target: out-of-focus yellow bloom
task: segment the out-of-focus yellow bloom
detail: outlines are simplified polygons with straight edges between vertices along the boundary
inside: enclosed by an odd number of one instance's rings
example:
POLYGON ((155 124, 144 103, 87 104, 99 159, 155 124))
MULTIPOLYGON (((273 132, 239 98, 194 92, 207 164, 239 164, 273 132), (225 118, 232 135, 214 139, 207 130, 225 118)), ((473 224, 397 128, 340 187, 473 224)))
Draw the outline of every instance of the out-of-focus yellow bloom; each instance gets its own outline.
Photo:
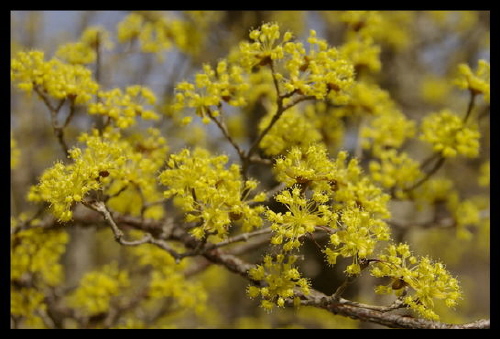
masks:
POLYGON ((10 141, 11 147, 11 158, 10 163, 11 169, 15 169, 18 166, 20 157, 20 151, 18 147, 17 148, 17 143, 15 139, 11 136, 11 143, 10 141))
POLYGON ((92 78, 92 71, 80 65, 73 65, 67 64, 57 59, 52 59, 49 61, 44 61, 44 52, 34 50, 27 52, 19 52, 16 57, 11 61, 11 77, 12 81, 17 83, 18 88, 29 93, 35 90, 45 93, 54 98, 59 99, 70 99, 76 104, 83 104, 89 101, 98 90, 99 86, 92 78))
POLYGON ((475 95, 479 94, 483 94, 486 102, 490 102, 490 64, 486 60, 480 59, 477 67, 476 72, 473 72, 467 64, 460 64, 458 67, 458 73, 459 73, 454 82, 459 88, 464 89, 468 89, 471 93, 475 95))
POLYGON ((392 188, 397 188, 402 189, 418 180, 423 174, 420 170, 418 162, 410 158, 407 153, 403 152, 399 153, 394 149, 391 149, 380 152, 379 156, 379 160, 370 162, 369 167, 371 175, 373 180, 381 183, 383 187, 391 189, 392 188))
POLYGON ((366 149, 370 149, 376 155, 380 154, 384 149, 391 148, 400 148, 406 140, 415 135, 415 122, 409 119, 398 110, 392 110, 372 119, 367 126, 362 127, 360 134, 362 139, 362 146, 366 149))
POLYGON ((79 286, 67 299, 68 305, 77 309, 79 313, 87 317, 106 312, 110 309, 111 305, 110 303, 112 299, 124 294, 124 290, 130 286, 129 276, 127 271, 118 269, 118 265, 115 263, 104 266, 98 270, 86 273, 81 280, 79 286))
POLYGON ((461 118, 448 109, 444 109, 439 112, 431 114, 425 117, 422 123, 420 139, 425 141, 431 144, 435 152, 439 152, 444 157, 454 157, 461 155, 471 158, 477 157, 479 153, 479 140, 480 134, 478 130, 477 124, 473 124, 466 126, 461 118))
POLYGON ((440 104, 444 103, 446 99, 448 99, 452 88, 448 80, 444 78, 431 75, 423 77, 422 83, 420 89, 422 98, 426 101, 433 104, 440 104))
POLYGON ((66 245, 69 240, 68 234, 64 231, 47 231, 40 228, 34 228, 14 233, 12 241, 16 245, 11 248, 11 278, 14 280, 22 279, 23 274, 27 272, 38 275, 41 286, 56 286, 63 281, 63 268, 59 262, 61 257, 66 249, 66 245))
POLYGON ((99 101, 95 103, 89 103, 88 114, 97 114, 107 116, 112 119, 116 126, 122 129, 130 127, 136 124, 136 117, 139 116, 146 120, 157 120, 160 118, 158 114, 151 110, 144 108, 143 104, 152 105, 156 102, 156 98, 154 94, 149 88, 137 85, 127 87, 124 94, 118 87, 109 91, 99 91, 97 94, 99 101))
POLYGON ((88 64, 96 61, 98 49, 110 49, 114 46, 110 39, 110 33, 102 27, 98 26, 87 28, 81 35, 80 41, 72 43, 69 43, 59 46, 56 52, 56 56, 66 61, 71 64, 88 64))

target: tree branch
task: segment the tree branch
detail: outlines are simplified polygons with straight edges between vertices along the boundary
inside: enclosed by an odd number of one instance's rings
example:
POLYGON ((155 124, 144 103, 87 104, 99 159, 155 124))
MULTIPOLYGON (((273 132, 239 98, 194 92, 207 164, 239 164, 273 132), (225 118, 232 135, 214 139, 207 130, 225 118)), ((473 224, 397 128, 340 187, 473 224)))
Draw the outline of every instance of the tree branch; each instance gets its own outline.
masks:
MULTIPOLYGON (((352 301, 342 298, 338 295, 328 296, 312 288, 308 295, 298 295, 301 299, 301 304, 325 309, 332 313, 355 319, 374 323, 393 328, 424 329, 490 329, 490 319, 483 319, 464 324, 451 324, 439 322, 392 313, 391 311, 404 307, 400 300, 396 300, 393 304, 386 306, 369 305, 352 301)), ((252 279, 248 272, 255 265, 248 263, 235 254, 240 252, 237 247, 231 254, 218 248, 202 248, 196 255, 202 256, 210 262, 219 265, 259 286, 261 283, 252 279)), ((151 220, 115 213, 113 218, 102 202, 99 204, 88 204, 94 210, 102 214, 108 223, 113 224, 111 229, 118 229, 117 222, 126 224, 146 232, 157 232, 162 229, 164 221, 151 220)), ((174 240, 183 243, 186 248, 194 250, 199 247, 200 242, 187 233, 185 229, 175 226, 170 233, 161 239, 156 239, 150 235, 136 242, 125 242, 120 235, 117 241, 126 245, 138 245, 142 243, 152 243, 164 249, 178 259, 186 256, 186 254, 172 253, 165 240, 174 240)), ((79 222, 82 217, 85 224, 93 218, 87 215, 81 216, 74 215, 75 222, 79 222)), ((242 235, 231 238, 235 240, 245 239, 242 235)), ((293 301, 289 298, 287 305, 292 307, 293 301)), ((267 229, 261 230, 264 235, 267 229)), ((118 235, 124 233, 120 231, 118 235)), ((257 231, 253 233, 257 236, 257 231)))

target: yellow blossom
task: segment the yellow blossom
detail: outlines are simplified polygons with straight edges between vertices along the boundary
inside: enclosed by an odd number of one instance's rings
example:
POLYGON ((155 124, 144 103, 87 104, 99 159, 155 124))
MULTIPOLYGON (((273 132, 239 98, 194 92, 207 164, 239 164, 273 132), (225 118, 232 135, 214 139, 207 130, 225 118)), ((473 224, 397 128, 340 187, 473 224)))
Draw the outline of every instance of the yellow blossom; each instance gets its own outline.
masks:
POLYGON ((405 289, 410 291, 403 299, 404 303, 423 317, 434 320, 438 320, 439 316, 434 312, 434 299, 443 299, 448 307, 453 307, 461 297, 462 293, 457 280, 447 271, 442 263, 432 261, 427 257, 417 257, 412 254, 407 244, 391 244, 386 248, 384 253, 379 256, 379 261, 372 266, 371 273, 376 277, 392 277, 392 282, 390 286, 378 286, 375 292, 385 294, 394 292, 400 296, 405 289))
POLYGON ((19 52, 16 57, 11 61, 11 78, 13 82, 18 82, 17 87, 22 90, 31 93, 34 89, 46 93, 50 96, 57 99, 70 99, 76 104, 83 104, 89 101, 99 88, 98 84, 92 79, 92 72, 83 66, 67 64, 57 59, 53 59, 45 61, 43 52, 34 50, 27 52, 19 52))
POLYGON ((423 120, 421 128, 422 132, 420 138, 433 146, 433 150, 440 153, 444 157, 454 157, 461 155, 471 158, 477 157, 479 153, 479 133, 477 124, 473 124, 466 126, 462 119, 449 110, 445 109, 427 116, 423 120))
POLYGON ((474 95, 479 94, 483 94, 486 102, 490 102, 490 64, 486 60, 480 59, 477 67, 476 72, 473 72, 467 64, 460 64, 458 67, 458 73, 459 73, 454 82, 459 88, 463 89, 467 89, 473 93, 474 95))
POLYGON ((252 189, 253 184, 241 180, 239 165, 233 164, 226 170, 225 165, 229 159, 226 155, 213 156, 205 149, 197 148, 192 152, 187 149, 182 150, 176 154, 172 154, 167 162, 167 169, 160 173, 159 180, 167 189, 163 192, 166 198, 174 197, 174 203, 186 213, 186 222, 198 222, 202 225, 195 227, 190 231, 196 238, 202 238, 208 233, 224 237, 232 223, 241 220, 243 229, 247 231, 261 226, 262 220, 258 215, 263 211, 262 206, 249 207, 248 203, 253 199, 247 199, 248 195, 242 196, 243 191, 247 190, 247 195, 252 189))
POLYGON ((142 104, 152 105, 156 102, 156 98, 154 94, 149 88, 136 85, 125 88, 125 94, 118 88, 107 91, 99 91, 97 94, 98 98, 98 102, 89 104, 88 110, 89 114, 97 114, 109 117, 119 128, 124 129, 136 124, 136 117, 139 116, 146 120, 157 120, 160 118, 158 114, 151 110, 145 108, 142 104))
POLYGON ((78 287, 67 299, 68 305, 77 309, 84 316, 88 317, 106 312, 110 309, 111 305, 110 303, 112 299, 118 297, 124 293, 124 289, 130 286, 130 281, 127 271, 118 269, 116 263, 103 266, 98 270, 86 273, 82 278, 78 287))
POLYGON ((251 285, 247 290, 248 294, 253 298, 262 295, 261 307, 269 311, 276 306, 283 307, 286 299, 292 299, 295 295, 295 289, 306 295, 310 292, 310 282, 305 278, 303 278, 298 270, 294 265, 298 258, 294 255, 287 255, 279 254, 274 257, 266 255, 262 264, 255 267, 249 270, 249 275, 253 280, 265 282, 265 287, 259 288, 251 285))

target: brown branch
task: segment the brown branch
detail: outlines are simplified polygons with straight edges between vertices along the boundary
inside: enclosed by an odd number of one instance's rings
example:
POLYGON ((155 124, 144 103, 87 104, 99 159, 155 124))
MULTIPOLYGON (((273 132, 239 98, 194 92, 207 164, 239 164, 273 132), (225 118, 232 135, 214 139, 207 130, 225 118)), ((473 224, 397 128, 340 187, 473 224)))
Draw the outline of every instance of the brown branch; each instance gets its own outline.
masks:
POLYGON ((404 189, 405 192, 409 192, 412 191, 424 183, 434 174, 441 168, 444 163, 446 159, 442 156, 440 156, 438 160, 434 165, 434 166, 424 177, 408 188, 404 189))
MULTIPOLYGON (((391 311, 404 307, 403 303, 399 300, 388 306, 382 306, 359 303, 342 298, 338 295, 328 296, 312 288, 308 295, 298 295, 301 299, 301 304, 325 309, 332 313, 359 320, 378 324, 393 328, 426 329, 485 329, 490 328, 490 319, 483 319, 464 324, 450 324, 439 322, 392 313, 391 311)), ((248 271, 255 266, 234 255, 241 252, 238 247, 230 253, 217 248, 211 249, 201 249, 197 255, 202 256, 210 262, 224 267, 230 271, 241 276, 255 284, 260 286, 260 281, 255 281, 250 277, 248 271)), ((157 232, 162 229, 164 222, 155 220, 142 220, 138 217, 128 216, 115 213, 113 218, 103 203, 97 205, 93 203, 91 208, 103 214, 108 223, 114 223, 113 229, 118 227, 115 222, 126 224, 146 232, 157 232)), ((138 241, 134 245, 142 243, 153 243, 164 249, 170 253, 171 250, 165 240, 173 240, 181 242, 187 249, 197 249, 201 243, 190 235, 183 228, 175 227, 162 239, 156 239, 151 236, 138 241)), ((75 214, 75 221, 79 222, 81 218, 85 219, 84 223, 95 222, 90 215, 79 216, 75 214)), ((287 305, 293 305, 293 300, 287 300, 287 305)), ((201 264, 199 270, 203 270, 206 264, 201 264)), ((184 254, 175 254, 179 258, 183 258, 184 254)), ((190 274, 196 273, 199 269, 195 268, 190 274)), ((265 242, 269 243, 267 237, 265 242)), ((123 243, 123 239, 119 241, 123 243)))
POLYGON ((102 214, 102 215, 111 227, 116 241, 120 244, 127 246, 136 246, 147 243, 153 244, 165 250, 177 260, 179 260, 188 255, 180 254, 175 251, 164 241, 160 239, 155 239, 150 233, 146 233, 142 239, 130 241, 124 239, 124 234, 121 230, 117 225, 107 208, 104 202, 98 201, 88 202, 84 201, 83 203, 85 206, 102 214))
POLYGON ((52 127, 60 145, 64 152, 65 156, 69 156, 69 148, 64 138, 64 129, 69 123, 74 113, 74 103, 73 99, 70 109, 70 112, 65 122, 62 126, 58 123, 57 119, 57 115, 65 102, 67 98, 63 98, 55 108, 38 86, 34 86, 34 90, 49 110, 51 118, 52 127))
POLYGON ((260 229, 252 232, 240 234, 236 236, 232 237, 229 238, 225 240, 215 244, 210 245, 204 250, 211 250, 213 249, 222 247, 233 243, 245 241, 245 243, 249 239, 256 236, 270 233, 273 231, 268 227, 266 228, 260 229))
POLYGON ((463 120, 464 124, 465 124, 470 116, 473 109, 475 103, 476 93, 471 90, 470 92, 470 96, 466 113, 463 120))

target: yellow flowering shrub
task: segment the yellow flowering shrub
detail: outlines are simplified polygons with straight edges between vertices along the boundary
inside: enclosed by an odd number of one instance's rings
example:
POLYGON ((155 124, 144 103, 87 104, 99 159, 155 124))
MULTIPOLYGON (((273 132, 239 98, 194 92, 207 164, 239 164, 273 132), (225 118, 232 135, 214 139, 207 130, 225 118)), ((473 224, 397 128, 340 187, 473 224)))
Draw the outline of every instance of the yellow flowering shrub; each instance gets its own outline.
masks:
POLYGON ((34 17, 13 11, 11 67, 11 328, 114 328, 121 329, 180 328, 357 328, 378 325, 394 328, 489 328, 489 290, 481 277, 489 277, 490 80, 488 12, 372 11, 183 11, 81 12, 81 28, 53 36, 53 47, 39 43, 43 20, 26 20, 34 17))

